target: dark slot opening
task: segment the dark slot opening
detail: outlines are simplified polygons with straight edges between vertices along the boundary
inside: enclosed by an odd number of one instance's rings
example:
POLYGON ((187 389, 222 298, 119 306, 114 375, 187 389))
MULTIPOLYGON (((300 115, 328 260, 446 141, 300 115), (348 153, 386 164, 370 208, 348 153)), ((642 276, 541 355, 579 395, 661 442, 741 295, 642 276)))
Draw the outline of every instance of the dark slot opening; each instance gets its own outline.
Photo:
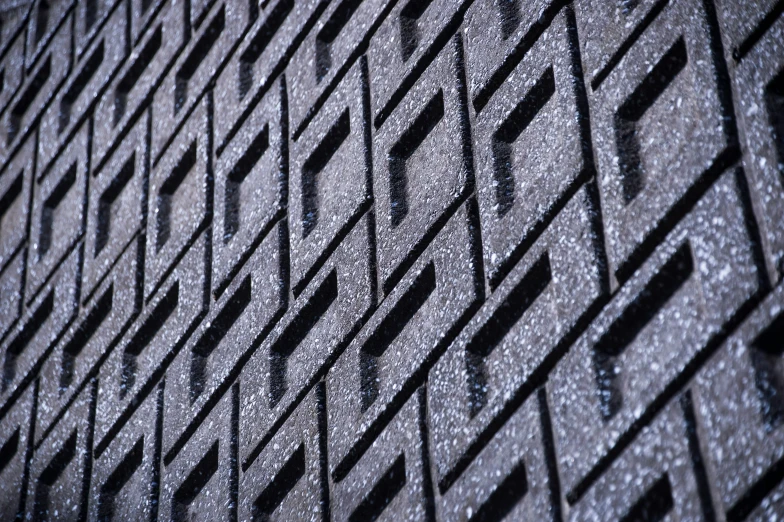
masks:
POLYGON ((23 188, 23 171, 21 171, 7 189, 0 199, 0 220, 1 220, 21 193, 23 188))
POLYGON ((782 362, 781 357, 784 352, 784 313, 777 316, 769 326, 754 340, 749 349, 752 365, 755 371, 755 382, 760 400, 761 413, 767 430, 772 431, 779 427, 784 420, 784 378, 781 371, 782 362))
POLYGON ((401 224, 408 212, 407 183, 406 163, 413 154, 443 118, 444 114, 443 89, 439 90, 421 112, 392 148, 389 154, 391 221, 393 228, 401 224))
POLYGON ((38 482, 50 486, 55 484, 65 469, 72 460, 76 452, 76 445, 78 437, 78 431, 74 429, 67 440, 55 455, 41 474, 38 482))
POLYGON ((98 502, 98 520, 101 522, 110 522, 114 514, 114 499, 131 478, 141 464, 143 459, 144 443, 144 436, 141 436, 104 483, 101 487, 98 502))
POLYGON ((519 0, 498 0, 498 5, 500 17, 502 33, 502 38, 506 40, 513 35, 514 31, 519 27, 521 14, 520 9, 519 0))
POLYGON ((269 394, 270 408, 274 408, 283 397, 288 389, 287 380, 287 363, 290 356, 335 301, 338 295, 337 274, 334 268, 327 276, 304 307, 271 348, 270 353, 269 394))
POLYGON ((95 258, 101 252, 108 242, 111 226, 111 214, 112 206, 134 174, 135 158, 135 152, 133 152, 112 181, 100 197, 98 203, 98 207, 94 256, 95 258))
POLYGON ((294 0, 281 0, 276 5, 263 24, 252 38, 249 45, 240 58, 238 86, 239 86, 239 100, 243 99, 250 90, 253 84, 253 67, 254 65, 294 7, 294 0))
POLYGON ((191 361, 190 390, 192 403, 202 394, 207 378, 207 363, 210 355, 246 309, 251 300, 251 275, 248 274, 193 348, 191 361))
POLYGON ((42 0, 38 5, 34 37, 34 42, 37 44, 41 42, 46 33, 48 26, 50 6, 48 1, 42 0))
POLYGON ((436 288, 436 275, 434 263, 431 261, 421 272, 373 333, 367 340, 359 353, 360 359, 360 388, 362 403, 362 412, 366 411, 377 399, 379 391, 378 358, 380 358, 427 301, 436 288))
POLYGON ((593 352, 597 386, 601 412, 604 420, 608 421, 620 410, 623 400, 620 381, 621 377, 617 359, 689 278, 694 269, 692 254, 688 242, 682 244, 613 323, 595 345, 593 352))
POLYGON ((11 343, 7 348, 3 371, 3 384, 2 391, 5 392, 11 384, 16 376, 16 362, 19 356, 52 313, 54 304, 54 290, 51 290, 47 296, 43 300, 30 319, 25 325, 22 331, 11 343))
POLYGON ((726 522, 744 522, 754 510, 769 498, 776 496, 774 491, 784 479, 784 458, 780 458, 769 466, 754 484, 749 487, 746 491, 727 512, 726 517, 726 522))
POLYGON ((166 294, 156 306, 153 311, 147 318, 142 326, 136 333, 125 349, 123 356, 123 365, 120 390, 120 398, 124 399, 129 392, 134 387, 137 365, 136 359, 155 337, 177 307, 179 296, 179 280, 169 288, 166 294))
POLYGON ((225 6, 221 6, 219 12, 212 20, 190 52, 177 73, 175 79, 175 95, 174 113, 177 114, 184 106, 188 96, 187 90, 189 81, 196 72, 203 61, 205 59, 220 36, 225 26, 225 6))
POLYGON ((17 427, 10 437, 6 441, 0 449, 0 474, 16 454, 18 450, 20 434, 20 427, 17 427))
POLYGON ((680 37, 671 47, 651 71, 619 108, 615 116, 615 134, 618 154, 622 188, 626 205, 633 201, 644 187, 645 182, 640 152, 640 145, 637 135, 637 123, 684 68, 687 63, 687 52, 684 39, 680 37))
MULTIPOLYGON (((773 25, 777 23, 784 13, 784 2, 779 1, 766 4, 771 8, 763 8, 766 12, 760 21, 755 22, 756 26, 745 38, 739 45, 732 50, 732 56, 736 63, 741 61, 753 49, 763 36, 767 35, 773 25)), ((761 8, 760 13, 764 12, 761 8)))
POLYGON ((62 394, 72 383, 76 359, 106 318, 110 314, 113 304, 113 284, 103 293, 73 336, 63 350, 61 365, 60 382, 60 394, 62 394))
POLYGON ((219 459, 219 441, 216 440, 211 447, 192 470, 173 496, 171 519, 174 522, 185 522, 190 519, 188 513, 190 504, 193 502, 218 469, 219 459))
POLYGON ((117 125, 125 114, 127 105, 127 99, 128 95, 144 72, 153 60, 161 46, 162 42, 162 26, 159 25, 155 30, 123 77, 118 84, 115 93, 114 113, 113 126, 117 125))
POLYGON ((247 149, 234 166, 228 175, 225 188, 224 203, 225 210, 223 243, 227 244, 239 230, 240 220, 240 200, 242 183, 269 147, 269 125, 265 124, 261 131, 255 137, 247 149))
POLYGON ((470 414, 472 418, 477 415, 486 404, 487 398, 487 373, 485 363, 486 359, 548 286, 552 278, 549 257, 546 251, 535 263, 509 294, 488 320, 466 346, 466 368, 467 376, 470 414))
POLYGON ((622 519, 621 522, 659 522, 673 509, 673 502, 671 486, 668 476, 665 474, 654 483, 622 519))
POLYGON ((75 182, 76 178, 77 164, 73 163, 43 204, 41 211, 41 224, 39 234, 38 262, 40 262, 48 252, 51 246, 54 216, 55 211, 75 182))
POLYGON ((777 74, 777 76, 766 86, 765 93, 765 100, 768 113, 769 122, 772 128, 772 135, 777 155, 778 165, 778 169, 782 185, 784 188, 784 69, 777 74))
POLYGON ((401 52, 404 63, 408 61, 416 50, 419 45, 420 36, 418 25, 418 21, 433 1, 431 0, 410 0, 406 6, 401 10, 399 22, 400 26, 401 52))
POLYGON ((492 145, 494 164, 494 174, 496 185, 496 192, 497 212, 499 217, 503 216, 513 207, 514 197, 513 153, 512 145, 548 102, 555 92, 554 70, 550 67, 542 75, 536 83, 512 111, 494 134, 492 145))
POLYGON ((405 454, 401 453, 383 476, 376 484, 371 491, 362 501, 350 516, 349 522, 372 522, 376 520, 380 517, 384 510, 394 499, 398 493, 402 490, 406 483, 405 454))
POLYGON ((97 20, 97 16, 99 8, 98 4, 98 0, 85 0, 84 5, 84 19, 85 35, 91 29, 97 20))
POLYGON ((80 95, 102 63, 104 56, 104 43, 102 40, 97 46, 94 52, 90 56, 61 100, 60 108, 58 134, 61 134, 67 127, 70 122, 72 105, 77 101, 80 95))
POLYGON ((315 62, 316 68, 316 80, 319 84, 328 73, 332 65, 330 49, 331 45, 348 22, 363 0, 343 0, 333 13, 317 35, 315 46, 316 58, 315 62))
POLYGON ((694 480, 695 480, 703 515, 703 520, 707 522, 715 522, 717 519, 713 503, 710 484, 703 454, 700 444, 698 432, 698 424, 693 403, 691 390, 686 390, 680 397, 678 401, 684 416, 684 423, 694 480))
POLYGON ((49 519, 49 491, 52 486, 56 484, 62 474, 69 465, 75 456, 76 452, 77 436, 77 431, 75 428, 69 437, 55 455, 41 474, 38 480, 33 509, 33 520, 37 522, 42 522, 49 519))
POLYGON ((253 505, 253 522, 266 522, 270 520, 272 515, 295 486, 304 475, 306 466, 305 459, 305 451, 304 444, 300 444, 271 482, 257 498, 253 505))
POLYGON ((172 198, 177 190, 197 161, 197 141, 194 139, 175 167, 170 175, 162 185, 159 192, 158 198, 158 203, 156 241, 156 252, 160 251, 170 237, 171 227, 171 210, 172 198))
POLYGON ((17 103, 13 108, 9 117, 7 133, 7 145, 11 144, 21 129, 21 125, 22 119, 40 91, 48 80, 51 72, 51 54, 46 59, 36 73, 33 79, 29 84, 17 103))
POLYGON ((503 481, 491 494, 474 516, 470 520, 470 522, 499 522, 503 520, 526 494, 528 485, 524 461, 519 461, 503 481))
POLYGON ((316 226, 318 218, 318 189, 317 176, 323 170, 346 139, 350 133, 350 120, 348 107, 346 108, 329 130, 324 138, 312 153, 303 166, 302 177, 302 210, 303 238, 307 238, 316 226))

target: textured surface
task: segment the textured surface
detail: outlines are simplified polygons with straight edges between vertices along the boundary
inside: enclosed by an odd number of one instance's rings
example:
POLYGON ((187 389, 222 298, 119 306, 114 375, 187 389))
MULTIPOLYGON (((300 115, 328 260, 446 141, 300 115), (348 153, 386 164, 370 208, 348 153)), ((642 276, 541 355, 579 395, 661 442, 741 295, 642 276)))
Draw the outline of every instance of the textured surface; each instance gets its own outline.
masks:
POLYGON ((0 520, 449 521, 780 521, 784 513, 784 0, 13 0, 0 3, 0 520))

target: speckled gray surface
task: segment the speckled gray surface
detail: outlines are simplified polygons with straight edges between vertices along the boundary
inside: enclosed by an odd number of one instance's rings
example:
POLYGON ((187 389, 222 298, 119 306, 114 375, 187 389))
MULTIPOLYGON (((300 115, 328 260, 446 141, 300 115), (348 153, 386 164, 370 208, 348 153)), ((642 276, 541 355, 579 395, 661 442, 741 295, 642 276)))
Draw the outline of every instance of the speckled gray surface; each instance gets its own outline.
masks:
POLYGON ((0 519, 39 521, 455 521, 651 522, 684 520, 784 522, 784 0, 8 0, 0 9, 0 519))

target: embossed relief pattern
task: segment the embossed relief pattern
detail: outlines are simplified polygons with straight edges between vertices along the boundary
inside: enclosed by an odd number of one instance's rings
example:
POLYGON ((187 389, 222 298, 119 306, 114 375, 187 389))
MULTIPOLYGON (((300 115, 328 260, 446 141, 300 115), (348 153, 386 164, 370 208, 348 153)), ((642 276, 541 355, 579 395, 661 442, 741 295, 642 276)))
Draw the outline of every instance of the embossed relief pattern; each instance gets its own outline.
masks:
POLYGON ((784 1, 666 0, 15 0, 0 7, 0 520, 453 521, 771 521, 784 516, 784 1))

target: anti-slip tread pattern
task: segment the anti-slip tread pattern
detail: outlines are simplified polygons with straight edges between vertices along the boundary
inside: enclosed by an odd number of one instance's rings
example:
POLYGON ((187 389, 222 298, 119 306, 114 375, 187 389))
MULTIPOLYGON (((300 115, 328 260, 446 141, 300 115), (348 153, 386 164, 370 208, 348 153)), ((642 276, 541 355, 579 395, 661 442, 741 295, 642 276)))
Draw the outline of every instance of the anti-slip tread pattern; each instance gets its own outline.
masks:
POLYGON ((664 0, 11 0, 0 7, 0 520, 15 520, 608 521, 710 520, 769 521, 784 515, 784 1, 664 0))

